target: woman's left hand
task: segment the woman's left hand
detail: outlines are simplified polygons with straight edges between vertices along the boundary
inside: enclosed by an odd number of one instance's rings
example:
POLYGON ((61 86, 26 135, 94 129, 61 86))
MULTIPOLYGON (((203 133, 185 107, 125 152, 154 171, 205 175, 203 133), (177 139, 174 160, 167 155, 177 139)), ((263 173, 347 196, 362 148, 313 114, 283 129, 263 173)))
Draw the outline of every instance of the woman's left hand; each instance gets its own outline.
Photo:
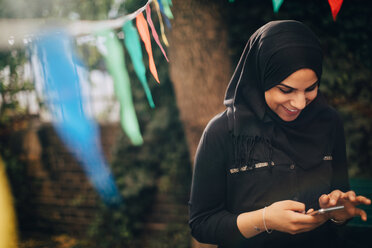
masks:
POLYGON ((367 221, 367 215, 365 211, 355 206, 362 204, 367 205, 371 205, 371 200, 363 196, 356 196, 354 191, 343 192, 339 190, 335 190, 328 194, 329 195, 323 194, 319 199, 319 203, 321 208, 325 208, 343 205, 345 209, 335 211, 328 214, 329 218, 342 222, 356 216, 360 216, 363 221, 367 221))

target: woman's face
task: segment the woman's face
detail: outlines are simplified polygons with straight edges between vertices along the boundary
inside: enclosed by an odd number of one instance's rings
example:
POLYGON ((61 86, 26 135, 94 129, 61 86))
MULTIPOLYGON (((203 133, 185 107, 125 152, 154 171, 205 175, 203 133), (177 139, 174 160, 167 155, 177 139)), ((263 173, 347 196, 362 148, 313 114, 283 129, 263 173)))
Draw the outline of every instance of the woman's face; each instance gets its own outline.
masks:
POLYGON ((276 113, 282 120, 287 121, 292 121, 296 119, 300 114, 302 110, 316 98, 318 89, 318 79, 314 71, 310 69, 300 69, 289 76, 277 85, 270 89, 265 92, 265 98, 266 102, 270 109, 276 113))

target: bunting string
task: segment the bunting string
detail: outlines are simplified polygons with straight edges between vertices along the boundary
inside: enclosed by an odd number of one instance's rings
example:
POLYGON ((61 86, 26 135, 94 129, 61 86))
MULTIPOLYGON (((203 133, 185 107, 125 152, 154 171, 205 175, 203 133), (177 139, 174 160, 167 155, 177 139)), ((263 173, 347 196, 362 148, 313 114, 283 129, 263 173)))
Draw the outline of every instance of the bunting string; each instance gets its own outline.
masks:
MULTIPOLYGON (((0 37, 0 50, 8 50, 14 47, 20 47, 27 46, 31 42, 34 36, 40 33, 40 30, 50 30, 55 28, 49 24, 47 19, 5 19, 0 21, 0 31, 2 34, 0 37)), ((127 22, 135 19, 138 14, 143 12, 150 3, 157 0, 148 0, 142 7, 131 13, 114 19, 99 21, 94 21, 84 20, 69 22, 64 21, 58 24, 60 29, 61 24, 67 32, 69 34, 73 36, 82 36, 96 33, 101 30, 110 29, 119 29, 127 22)))

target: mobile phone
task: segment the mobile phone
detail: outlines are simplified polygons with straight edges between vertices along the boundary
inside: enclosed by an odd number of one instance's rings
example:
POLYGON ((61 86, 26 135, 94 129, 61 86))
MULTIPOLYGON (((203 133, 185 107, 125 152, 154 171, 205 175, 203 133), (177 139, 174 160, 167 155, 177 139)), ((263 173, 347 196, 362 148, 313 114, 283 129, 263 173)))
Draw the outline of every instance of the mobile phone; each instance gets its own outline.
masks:
POLYGON ((323 214, 328 213, 334 211, 343 209, 344 207, 342 204, 341 206, 337 206, 328 208, 322 208, 317 210, 310 213, 308 214, 311 215, 323 214))

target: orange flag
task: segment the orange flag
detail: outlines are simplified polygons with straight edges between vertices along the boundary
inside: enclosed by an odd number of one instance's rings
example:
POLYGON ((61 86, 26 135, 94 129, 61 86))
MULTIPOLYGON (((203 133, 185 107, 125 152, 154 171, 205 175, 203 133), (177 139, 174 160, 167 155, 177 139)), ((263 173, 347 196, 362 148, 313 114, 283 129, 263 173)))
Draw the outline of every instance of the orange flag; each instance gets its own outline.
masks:
POLYGON ((332 14, 334 21, 336 21, 336 19, 337 15, 340 10, 341 6, 343 2, 343 0, 328 0, 329 4, 331 8, 332 14))
POLYGON ((145 45, 145 47, 149 57, 149 66, 150 70, 154 77, 157 82, 160 83, 157 72, 154 60, 152 51, 150 35, 146 20, 145 19, 142 12, 136 16, 136 25, 141 38, 145 45))

